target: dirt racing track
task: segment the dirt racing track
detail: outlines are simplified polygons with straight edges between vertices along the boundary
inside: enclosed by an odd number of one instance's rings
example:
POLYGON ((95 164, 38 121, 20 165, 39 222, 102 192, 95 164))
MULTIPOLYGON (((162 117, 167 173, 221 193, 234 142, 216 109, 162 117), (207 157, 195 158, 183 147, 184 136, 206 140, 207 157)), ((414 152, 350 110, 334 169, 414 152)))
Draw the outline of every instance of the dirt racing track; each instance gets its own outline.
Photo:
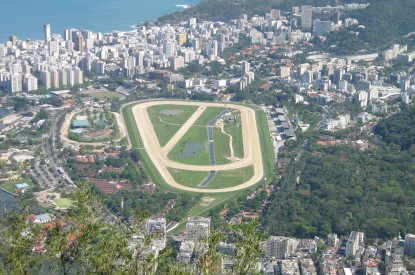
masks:
POLYGON ((219 165, 196 165, 180 163, 170 160, 167 156, 170 151, 180 140, 192 126, 198 118, 202 115, 204 110, 208 107, 225 107, 225 103, 190 102, 184 101, 151 101, 147 102, 139 103, 132 108, 133 115, 146 152, 154 165, 166 183, 175 188, 186 191, 208 193, 219 193, 236 191, 244 189, 257 183, 262 180, 264 173, 260 140, 258 130, 255 110, 248 107, 226 103, 226 107, 241 111, 241 117, 244 157, 240 160, 231 163, 219 165), (227 171, 247 167, 253 165, 254 169, 254 174, 251 178, 237 186, 215 189, 198 188, 185 186, 178 183, 174 180, 167 168, 171 168, 192 171, 227 171), (147 110, 148 108, 157 105, 177 105, 194 106, 198 107, 197 109, 168 142, 164 147, 161 147, 154 128, 147 110))

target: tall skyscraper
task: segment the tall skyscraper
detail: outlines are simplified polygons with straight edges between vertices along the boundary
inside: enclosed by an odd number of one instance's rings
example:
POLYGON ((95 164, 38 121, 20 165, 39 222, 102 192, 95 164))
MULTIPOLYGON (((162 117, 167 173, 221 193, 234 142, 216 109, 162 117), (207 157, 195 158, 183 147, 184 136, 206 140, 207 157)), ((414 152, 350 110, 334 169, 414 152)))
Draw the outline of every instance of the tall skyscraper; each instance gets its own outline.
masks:
POLYGON ((175 41, 170 40, 163 42, 163 53, 168 57, 170 57, 174 55, 176 49, 176 45, 175 41))
POLYGON ((12 93, 21 92, 22 90, 22 75, 20 74, 13 74, 12 76, 11 74, 9 88, 12 93))
POLYGON ((59 77, 59 72, 56 70, 51 70, 50 73, 50 82, 51 88, 59 88, 60 84, 59 77))
POLYGON ((308 5, 302 5, 301 8, 301 27, 307 29, 311 29, 312 25, 312 6, 308 5))
POLYGON ((59 42, 57 41, 49 41, 48 43, 48 47, 49 55, 52 55, 56 53, 59 53, 59 42))
POLYGON ((25 81, 25 90, 31 92, 29 91, 34 91, 38 89, 38 79, 35 77, 31 75, 27 75, 25 81))
POLYGON ((3 57, 5 57, 7 53, 7 49, 2 43, 0 46, 0 58, 3 57))
POLYGON ((41 71, 40 74, 40 81, 42 85, 45 85, 43 86, 47 89, 50 89, 51 87, 51 79, 50 72, 48 71, 41 71))
POLYGON ((80 68, 75 67, 73 72, 74 80, 74 85, 79 85, 83 84, 83 74, 82 70, 78 69, 80 68))
POLYGON ((242 75, 243 75, 250 71, 250 63, 246 61, 243 61, 242 64, 242 75))
POLYGON ((407 234, 405 235, 405 239, 404 254, 406 255, 415 256, 415 235, 411 234, 407 234))
POLYGON ((17 42, 17 37, 15 35, 11 35, 9 38, 9 40, 12 44, 12 46, 16 46, 17 42))
POLYGON ((51 29, 50 24, 44 24, 43 28, 44 32, 44 37, 45 41, 50 41, 51 39, 51 29))
POLYGON ((62 86, 66 86, 68 85, 68 81, 67 70, 65 69, 60 69, 59 71, 58 69, 59 77, 59 85, 62 86))
POLYGON ((145 53, 142 51, 138 52, 135 56, 136 60, 136 65, 142 67, 144 66, 144 59, 145 53))
POLYGON ((72 28, 73 29, 65 29, 63 33, 63 37, 65 41, 73 41, 73 36, 74 38, 77 32, 77 30, 72 28))
POLYGON ((75 50, 81 52, 85 51, 84 50, 84 37, 82 35, 78 34, 75 40, 75 50))

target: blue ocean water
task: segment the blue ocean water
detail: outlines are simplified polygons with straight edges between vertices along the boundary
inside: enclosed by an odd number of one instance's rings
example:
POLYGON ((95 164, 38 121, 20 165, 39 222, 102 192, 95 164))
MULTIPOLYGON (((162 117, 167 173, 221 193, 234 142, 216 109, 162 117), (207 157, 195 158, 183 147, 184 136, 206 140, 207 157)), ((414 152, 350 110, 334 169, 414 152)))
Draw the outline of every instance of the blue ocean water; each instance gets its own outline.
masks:
POLYGON ((57 33, 62 34, 64 29, 71 28, 84 29, 88 29, 95 32, 110 32, 114 30, 119 30, 124 31, 131 30, 131 26, 138 23, 157 19, 159 16, 184 9, 175 5, 192 4, 196 3, 200 0, 69 0, 21 0, 17 1, 5 0, 0 0, 0 42, 2 43, 9 39, 9 35, 16 35, 20 40, 30 39, 34 40, 43 38, 43 24, 49 23, 53 34, 57 33))

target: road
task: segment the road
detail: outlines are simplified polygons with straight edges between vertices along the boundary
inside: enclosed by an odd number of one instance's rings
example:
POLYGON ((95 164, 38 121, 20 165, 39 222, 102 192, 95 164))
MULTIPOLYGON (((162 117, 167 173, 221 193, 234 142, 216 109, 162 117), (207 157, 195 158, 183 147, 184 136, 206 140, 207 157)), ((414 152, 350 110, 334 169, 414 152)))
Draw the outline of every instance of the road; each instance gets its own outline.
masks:
MULTIPOLYGON (((226 107, 239 110, 241 114, 244 154, 244 158, 238 161, 232 163, 220 165, 194 165, 175 162, 167 158, 167 150, 163 150, 160 145, 146 108, 157 105, 164 105, 171 104, 188 106, 213 107, 225 107, 225 103, 217 103, 178 101, 151 101, 136 104, 132 110, 140 135, 147 153, 160 174, 167 183, 173 187, 186 191, 206 193, 219 193, 237 191, 251 186, 262 180, 264 175, 261 149, 255 110, 245 106, 237 105, 226 103, 226 107), (188 187, 178 184, 169 173, 168 168, 172 168, 193 171, 225 171, 243 168, 250 166, 254 164, 254 176, 250 179, 240 185, 232 187, 217 189, 209 189, 188 187)), ((173 146, 179 142, 179 136, 175 136, 168 142, 173 146)), ((190 127, 186 123, 181 127, 190 127)))
POLYGON ((62 160, 58 158, 60 151, 57 147, 57 138, 60 132, 59 129, 58 124, 63 114, 50 113, 50 120, 51 124, 50 128, 49 133, 43 136, 40 154, 37 158, 29 172, 37 181, 42 189, 49 189, 57 187, 58 184, 64 180, 63 176, 57 174, 57 167, 62 166, 62 160))

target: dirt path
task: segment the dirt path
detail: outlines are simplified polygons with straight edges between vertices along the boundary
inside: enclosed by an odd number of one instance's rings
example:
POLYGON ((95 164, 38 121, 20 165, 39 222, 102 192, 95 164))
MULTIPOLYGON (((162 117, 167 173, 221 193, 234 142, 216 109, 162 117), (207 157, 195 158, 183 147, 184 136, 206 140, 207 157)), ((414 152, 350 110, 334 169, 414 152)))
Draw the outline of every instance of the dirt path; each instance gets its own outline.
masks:
POLYGON ((221 131, 223 134, 228 136, 229 138, 230 155, 230 157, 228 159, 232 161, 232 162, 236 160, 234 154, 233 142, 233 138, 232 135, 229 134, 225 132, 224 127, 224 123, 222 119, 220 125, 221 131))
MULTIPOLYGON (((175 162, 167 158, 159 143, 146 108, 157 105, 171 104, 171 101, 153 101, 149 102, 140 103, 133 107, 132 110, 136 123, 138 129, 145 148, 148 155, 160 174, 167 183, 175 188, 187 191, 206 193, 219 193, 235 191, 243 189, 253 185, 262 180, 264 175, 261 149, 255 110, 245 106, 236 105, 227 103, 227 107, 236 109, 241 112, 242 131, 243 137, 244 158, 237 162, 221 165, 194 165, 175 162), (250 179, 240 185, 232 187, 217 189, 194 188, 181 185, 176 182, 168 171, 168 167, 178 169, 193 171, 224 171, 248 167, 253 164, 254 166, 254 176, 250 179)), ((175 101, 174 104, 178 105, 206 107, 224 107, 225 103, 218 103, 175 101)), ((174 144, 179 141, 173 141, 174 144)))

